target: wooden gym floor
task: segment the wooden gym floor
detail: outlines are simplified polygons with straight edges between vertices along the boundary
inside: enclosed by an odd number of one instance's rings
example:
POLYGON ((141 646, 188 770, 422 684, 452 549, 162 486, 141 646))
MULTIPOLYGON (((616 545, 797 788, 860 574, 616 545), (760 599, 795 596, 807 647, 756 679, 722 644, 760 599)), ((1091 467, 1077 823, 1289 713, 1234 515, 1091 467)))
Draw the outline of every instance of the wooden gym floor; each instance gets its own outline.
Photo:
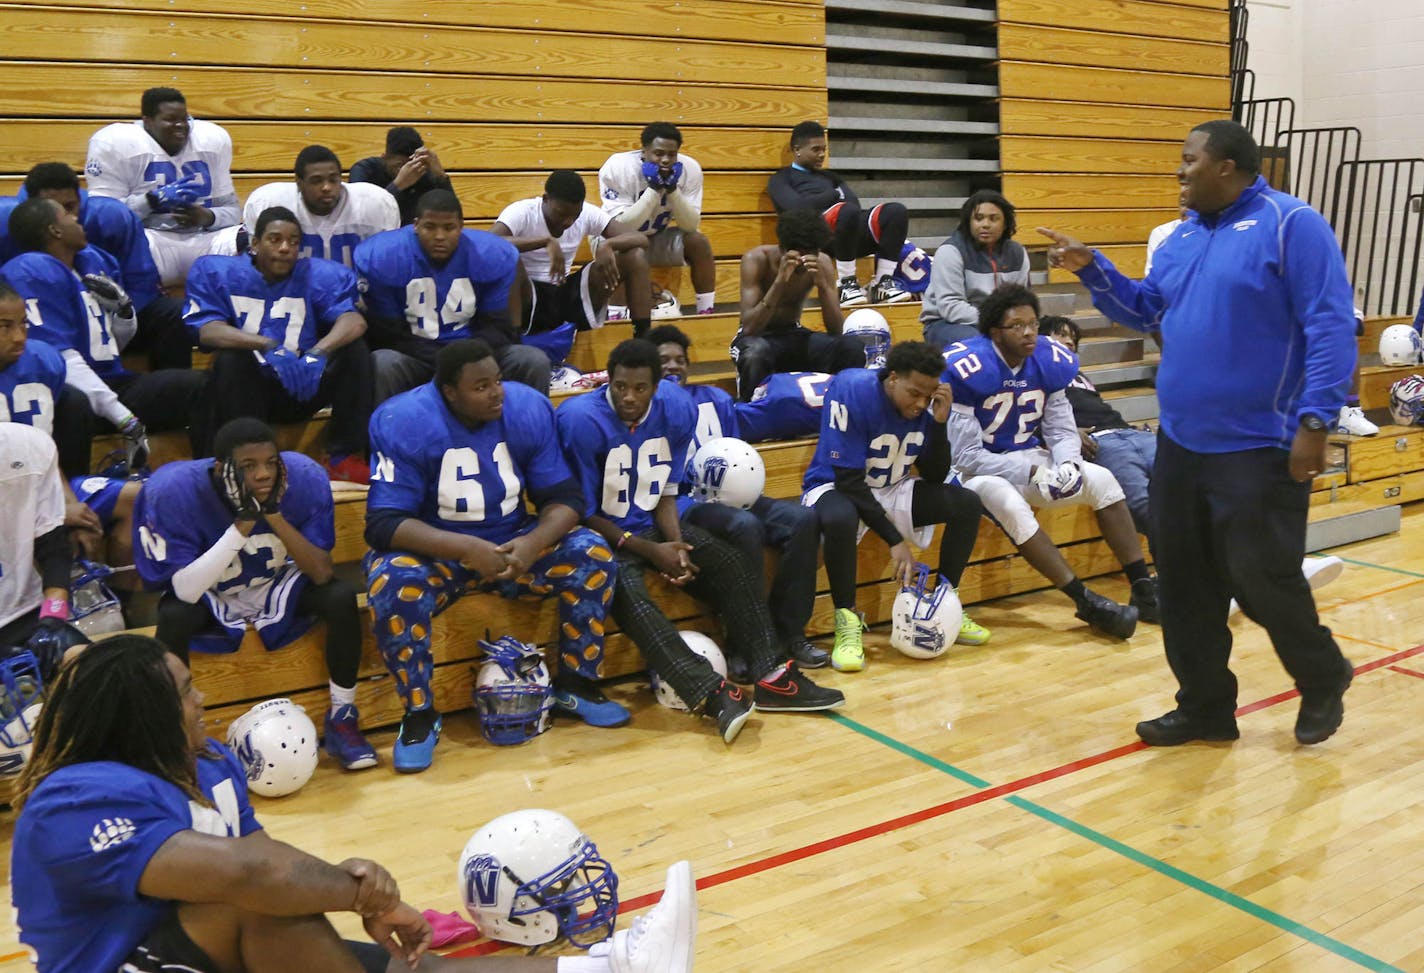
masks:
MULTIPOLYGON (((1132 724, 1170 709, 1172 686, 1156 628, 1146 627, 1126 646, 1089 635, 1056 592, 1040 592, 978 606, 973 616, 996 633, 988 647, 955 649, 938 662, 914 662, 890 650, 885 630, 869 632, 866 672, 817 675, 850 696, 840 714, 756 718, 729 749, 707 728, 658 707, 642 683, 621 683, 612 693, 635 708, 634 725, 610 732, 564 722, 523 748, 485 745, 470 713, 450 717, 432 771, 402 778, 389 771, 390 731, 376 735, 385 766, 347 777, 324 760, 314 780, 294 798, 256 803, 270 833, 333 861, 357 854, 381 861, 400 879, 405 897, 422 908, 458 910, 454 865, 468 835, 485 820, 520 807, 550 807, 568 815, 592 837, 619 873, 626 914, 652 904, 667 862, 689 857, 700 880, 699 971, 1249 971, 1424 970, 1424 731, 1424 546, 1410 540, 1424 525, 1424 506, 1406 508, 1402 533, 1337 549, 1348 569, 1317 598, 1324 619, 1357 669, 1342 730, 1323 746, 1298 747, 1291 736, 1297 701, 1262 631, 1242 618, 1235 622, 1241 741, 1152 751, 1137 743, 1132 724)), ((23 969, 9 912, 0 921, 0 970, 23 969)), ((0 826, 6 869, 13 816, 6 812, 0 826)), ((1121 598, 1125 584, 1104 578, 1094 586, 1121 598)))

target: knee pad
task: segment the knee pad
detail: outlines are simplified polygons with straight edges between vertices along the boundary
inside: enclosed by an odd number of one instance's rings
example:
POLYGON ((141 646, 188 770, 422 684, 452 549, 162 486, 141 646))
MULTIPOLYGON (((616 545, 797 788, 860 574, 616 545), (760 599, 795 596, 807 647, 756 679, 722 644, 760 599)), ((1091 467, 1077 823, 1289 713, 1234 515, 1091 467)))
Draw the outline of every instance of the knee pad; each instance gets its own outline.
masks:
POLYGON ((1125 494, 1113 473, 1105 467, 1084 461, 1080 464, 1083 481, 1083 499, 1096 511, 1125 499, 1125 494))
POLYGON ((1019 488, 999 476, 977 476, 969 479, 964 486, 978 495, 984 509, 1000 526, 1016 545, 1021 545, 1041 529, 1032 508, 1019 488))

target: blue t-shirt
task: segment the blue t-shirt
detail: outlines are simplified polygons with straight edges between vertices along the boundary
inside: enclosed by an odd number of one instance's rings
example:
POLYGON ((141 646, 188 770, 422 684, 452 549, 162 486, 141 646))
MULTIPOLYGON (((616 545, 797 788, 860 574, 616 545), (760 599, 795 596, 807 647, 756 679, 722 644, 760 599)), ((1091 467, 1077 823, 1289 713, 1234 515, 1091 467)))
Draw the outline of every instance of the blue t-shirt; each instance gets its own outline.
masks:
POLYGON ((503 410, 500 418, 469 429, 452 414, 433 381, 392 398, 378 406, 370 422, 372 484, 367 499, 367 511, 398 511, 443 530, 476 536, 498 545, 529 530, 536 521, 525 505, 525 489, 547 490, 572 478, 557 440, 552 405, 546 397, 519 383, 505 382, 503 410))
POLYGON ((97 762, 66 766, 45 778, 27 802, 15 825, 11 867, 13 901, 22 943, 35 952, 39 973, 88 973, 115 970, 163 919, 174 904, 141 896, 137 887, 153 855, 172 835, 188 829, 219 837, 248 834, 259 829, 247 797, 244 773, 232 752, 215 741, 208 741, 215 758, 198 757, 199 783, 214 805, 211 809, 191 800, 178 787, 126 764, 97 762))
POLYGON ((623 530, 638 533, 653 527, 653 511, 666 493, 676 495, 684 478, 688 452, 697 424, 697 408, 677 382, 658 381, 647 415, 631 430, 617 415, 608 398, 608 389, 596 389, 564 401, 557 411, 558 436, 592 511, 614 522, 623 530))
POLYGON ((751 401, 736 403, 735 410, 742 438, 749 442, 800 438, 815 435, 820 427, 824 398, 833 376, 819 372, 787 372, 773 374, 754 390, 751 401))
POLYGON ((887 487, 903 479, 923 448, 931 416, 928 410, 915 419, 906 419, 896 409, 884 389, 877 370, 852 367, 837 374, 827 388, 816 450, 803 478, 803 493, 823 484, 834 482, 837 468, 864 468, 867 485, 873 488, 887 487))
POLYGON ((41 341, 27 342, 25 350, 14 364, 0 370, 0 420, 30 425, 52 436, 56 403, 65 383, 66 366, 60 354, 51 346, 41 341))
POLYGON ((196 342, 201 325, 214 321, 223 321, 245 332, 271 338, 294 353, 314 346, 343 314, 357 311, 357 279, 350 269, 337 262, 317 258, 297 259, 290 275, 279 281, 268 283, 249 256, 200 256, 189 270, 186 285, 187 305, 183 317, 196 342))
MULTIPOLYGON (((442 266, 435 266, 421 248, 412 225, 376 234, 363 242, 354 251, 353 262, 370 316, 385 321, 404 321, 413 335, 443 343, 464 338, 487 337, 483 330, 470 328, 476 313, 506 311, 520 256, 510 241, 484 231, 465 229, 453 254, 442 266)), ((501 345, 510 340, 507 335, 498 340, 501 345)))
POLYGON ((80 276, 100 272, 117 281, 121 276, 119 267, 113 256, 89 245, 76 255, 73 270, 55 257, 39 252, 28 252, 15 257, 0 268, 0 275, 7 279, 25 301, 30 338, 45 342, 60 351, 75 349, 101 379, 111 382, 129 374, 120 362, 118 344, 112 333, 110 317, 84 286, 80 276))
POLYGON ((1039 336, 1035 349, 1015 371, 1008 366, 989 337, 983 335, 949 345, 945 352, 946 367, 941 380, 952 387, 955 406, 972 406, 980 427, 984 448, 997 454, 1041 447, 1038 432, 1049 396, 1068 387, 1078 374, 1078 358, 1068 348, 1046 336, 1039 336))

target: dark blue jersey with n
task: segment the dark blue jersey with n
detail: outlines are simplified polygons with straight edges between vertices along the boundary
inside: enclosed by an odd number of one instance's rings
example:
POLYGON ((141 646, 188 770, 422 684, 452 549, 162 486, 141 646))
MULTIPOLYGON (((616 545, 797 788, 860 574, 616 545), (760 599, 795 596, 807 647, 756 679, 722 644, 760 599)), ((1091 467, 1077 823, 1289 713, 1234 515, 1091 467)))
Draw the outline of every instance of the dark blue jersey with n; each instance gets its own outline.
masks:
MULTIPOLYGON (((268 649, 280 648, 301 635, 311 624, 311 619, 297 615, 297 602, 309 579, 295 566, 284 544, 263 518, 259 518, 244 544, 215 585, 203 594, 204 602, 211 611, 220 630, 193 641, 194 650, 216 652, 236 651, 248 626, 254 627, 268 649)), ((212 547, 233 524, 235 513, 211 482, 212 459, 165 463, 147 480, 134 505, 134 561, 140 576, 150 588, 170 587, 173 575, 212 547)), ((321 466, 301 453, 282 452, 287 486, 279 505, 283 517, 314 546, 329 552, 335 545, 334 508, 329 479, 321 466)))
MULTIPOLYGON (((465 229, 453 254, 442 266, 436 266, 421 248, 412 225, 376 234, 360 244, 352 255, 370 317, 384 321, 404 321, 412 335, 442 343, 470 337, 488 338, 487 329, 471 329, 471 323, 477 312, 492 313, 506 311, 519 264, 519 253, 508 240, 484 231, 465 229)), ((507 343, 509 336, 505 334, 499 343, 507 343)))
POLYGON ((750 402, 736 402, 735 411, 742 438, 749 442, 799 438, 815 435, 820 428, 825 394, 834 376, 819 372, 788 372, 773 374, 755 389, 750 402))
POLYGON ((173 909, 173 902, 143 897, 137 887, 153 855, 175 833, 191 830, 217 837, 245 835, 259 829, 246 796, 245 777, 230 750, 209 740, 211 757, 198 757, 199 785, 215 807, 204 807, 174 785, 128 765, 108 761, 71 764, 48 775, 30 797, 16 822, 11 863, 12 893, 21 942, 34 951, 39 973, 87 973, 116 970, 173 909))
POLYGON ((433 381, 392 398, 378 406, 370 422, 372 484, 367 499, 367 511, 397 511, 443 530, 476 536, 498 545, 531 529, 537 520, 526 508, 524 490, 544 491, 569 480, 572 475, 558 444, 552 405, 546 397, 519 383, 505 383, 502 416, 472 429, 454 417, 433 381))
POLYGON ((684 479, 688 450, 697 426, 697 409, 685 391, 675 382, 658 381, 647 415, 632 429, 617 416, 604 387, 564 401, 557 411, 559 439, 593 512, 616 523, 623 530, 638 533, 653 527, 653 512, 664 494, 677 494, 684 479))
POLYGON ((1079 368, 1077 356, 1060 343, 1041 335, 1033 352, 1017 369, 1010 369, 989 337, 981 335, 949 346, 945 352, 946 367, 941 380, 952 386, 954 403, 958 406, 972 406, 981 429, 984 448, 996 454, 1041 447, 1038 433, 1048 396, 1064 389, 1075 379, 1079 368))
POLYGON ((28 425, 52 435, 56 403, 65 383, 66 366, 59 352, 45 342, 26 342, 25 350, 14 364, 0 370, 0 420, 28 425))
MULTIPOLYGON (((708 441, 721 437, 739 437, 734 401, 730 394, 719 388, 708 385, 684 385, 671 377, 663 380, 681 387, 696 408, 696 421, 693 437, 687 450, 683 486, 685 491, 691 478, 693 460, 698 449, 708 441)), ((679 499, 679 514, 684 513, 693 502, 690 496, 683 494, 679 499)))
POLYGON ((186 281, 187 304, 183 317, 196 342, 201 325, 213 321, 223 321, 246 333, 271 338, 293 352, 310 349, 328 333, 339 316, 357 310, 357 279, 350 269, 336 262, 318 258, 298 258, 290 275, 276 282, 267 282, 249 255, 233 256, 206 255, 194 261, 186 281))
POLYGON ((827 388, 816 450, 803 478, 803 493, 823 484, 834 482, 837 468, 864 468, 867 485, 874 489, 888 487, 904 479, 924 446, 931 417, 928 409, 916 419, 906 419, 896 409, 884 389, 878 370, 851 368, 837 374, 827 388))
POLYGON ((39 252, 24 253, 7 262, 0 271, 25 301, 30 339, 45 342, 60 351, 72 349, 78 352, 101 379, 111 382, 130 375, 120 362, 118 344, 112 333, 110 317, 84 286, 80 276, 100 272, 117 281, 121 276, 118 264, 112 256, 89 245, 76 255, 73 270, 55 257, 39 252))

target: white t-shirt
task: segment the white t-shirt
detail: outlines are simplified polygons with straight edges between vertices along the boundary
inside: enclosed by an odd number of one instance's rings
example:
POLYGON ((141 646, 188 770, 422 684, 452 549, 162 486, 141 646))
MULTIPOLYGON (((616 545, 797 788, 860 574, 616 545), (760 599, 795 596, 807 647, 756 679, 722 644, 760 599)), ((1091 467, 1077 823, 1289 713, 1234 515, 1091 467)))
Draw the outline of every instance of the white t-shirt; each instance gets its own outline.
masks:
POLYGON ((312 213, 305 205, 294 181, 267 183, 253 191, 243 208, 243 221, 249 232, 255 235, 258 218, 265 209, 275 206, 287 207, 296 215, 303 231, 301 256, 330 259, 352 267, 352 251, 356 245, 374 234, 400 227, 399 207, 393 196, 382 187, 366 183, 344 184, 341 199, 331 213, 321 216, 312 213))
POLYGON ((1182 219, 1176 219, 1155 227, 1151 232, 1147 245, 1144 278, 1150 273, 1154 254, 1157 250, 1171 235, 1181 223, 1182 219))
POLYGON ((203 232, 203 228, 180 226, 172 214, 152 212, 145 196, 149 191, 190 176, 199 176, 207 187, 198 203, 211 209, 215 218, 208 232, 234 225, 238 222, 237 197, 231 176, 232 146, 229 134, 215 123, 190 118, 189 140, 179 155, 169 156, 147 132, 140 121, 109 124, 90 137, 85 171, 89 193, 120 199, 142 218, 146 228, 186 233, 203 232))
MULTIPOLYGON (((642 161, 641 149, 613 154, 599 170, 599 184, 603 211, 612 218, 617 218, 635 202, 649 186, 642 173, 642 161)), ((690 156, 679 153, 678 160, 683 166, 683 172, 678 184, 679 191, 695 210, 701 213, 703 197, 703 173, 700 165, 690 156)), ((636 228, 640 232, 657 232, 667 227, 674 219, 665 195, 649 218, 636 228)))
MULTIPOLYGON (((507 227, 515 238, 548 235, 549 229, 542 213, 542 197, 534 197, 510 204, 499 216, 497 221, 507 227)), ((565 257, 566 269, 571 265, 580 244, 586 237, 600 237, 613 217, 585 201, 580 217, 557 239, 565 257)), ((542 247, 519 254, 531 281, 551 282, 550 261, 547 250, 542 247)))
POLYGON ((64 524, 65 504, 58 467, 56 446, 49 436, 30 426, 6 422, 0 424, 0 508, 5 513, 0 519, 0 628, 39 606, 44 595, 41 579, 34 565, 34 540, 64 524))

